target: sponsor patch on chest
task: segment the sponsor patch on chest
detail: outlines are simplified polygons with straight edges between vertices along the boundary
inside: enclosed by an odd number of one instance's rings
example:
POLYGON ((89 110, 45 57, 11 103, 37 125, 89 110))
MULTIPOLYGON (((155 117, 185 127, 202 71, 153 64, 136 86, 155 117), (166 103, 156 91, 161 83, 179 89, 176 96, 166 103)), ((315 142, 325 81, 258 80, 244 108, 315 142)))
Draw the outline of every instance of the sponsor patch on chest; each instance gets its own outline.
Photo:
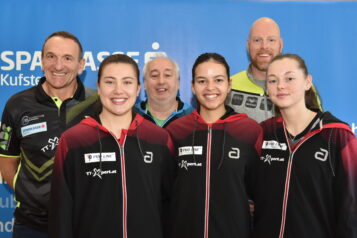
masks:
POLYGON ((200 162, 189 162, 185 160, 182 160, 178 165, 179 168, 183 168, 187 170, 191 167, 202 167, 202 163, 200 162))
POLYGON ((116 161, 116 157, 115 152, 108 152, 104 153, 92 153, 84 154, 84 157, 85 163, 93 163, 102 161, 103 162, 109 162, 116 161), (100 156, 101 154, 101 158, 100 160, 100 156))
POLYGON ((106 170, 102 171, 101 169, 95 168, 91 171, 87 171, 86 174, 86 175, 94 178, 97 177, 101 179, 102 179, 103 174, 104 175, 110 175, 117 174, 117 170, 106 170))
POLYGON ((270 149, 281 150, 285 150, 283 151, 287 150, 287 144, 285 143, 279 143, 279 142, 274 140, 270 140, 268 141, 264 140, 262 145, 262 149, 270 149))
POLYGON ((47 122, 43 122, 39 123, 33 124, 27 126, 21 127, 21 133, 23 137, 33 134, 41 132, 47 131, 47 122))
POLYGON ((44 117, 44 114, 40 115, 36 115, 31 117, 27 116, 27 115, 21 118, 21 124, 24 126, 28 125, 31 121, 37 120, 44 117))
POLYGON ((187 146, 183 147, 179 147, 178 150, 178 156, 191 155, 193 155, 193 153, 196 155, 202 155, 202 150, 203 152, 202 146, 187 146))
POLYGON ((265 156, 261 156, 260 159, 262 161, 265 163, 268 163, 270 165, 274 162, 284 162, 285 160, 284 158, 274 157, 270 156, 272 155, 266 154, 265 156))

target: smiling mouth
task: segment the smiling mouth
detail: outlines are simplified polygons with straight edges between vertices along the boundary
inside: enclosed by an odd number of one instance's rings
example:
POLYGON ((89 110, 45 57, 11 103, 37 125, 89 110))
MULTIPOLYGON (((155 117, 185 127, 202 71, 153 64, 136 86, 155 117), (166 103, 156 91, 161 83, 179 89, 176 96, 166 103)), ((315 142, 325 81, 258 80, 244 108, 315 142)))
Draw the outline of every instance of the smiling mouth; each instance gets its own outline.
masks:
POLYGON ((218 98, 218 94, 211 94, 207 95, 204 95, 205 98, 209 100, 216 100, 214 99, 218 98))
POLYGON ((114 104, 120 104, 124 103, 127 99, 128 98, 115 98, 111 100, 114 104))
POLYGON ((257 57, 270 57, 271 55, 267 53, 262 53, 257 55, 259 56, 257 57))
POLYGON ((67 74, 65 73, 59 73, 53 72, 53 75, 58 76, 65 76, 67 74))
POLYGON ((169 90, 165 88, 158 88, 157 90, 156 88, 156 93, 159 94, 163 94, 167 92, 169 90))

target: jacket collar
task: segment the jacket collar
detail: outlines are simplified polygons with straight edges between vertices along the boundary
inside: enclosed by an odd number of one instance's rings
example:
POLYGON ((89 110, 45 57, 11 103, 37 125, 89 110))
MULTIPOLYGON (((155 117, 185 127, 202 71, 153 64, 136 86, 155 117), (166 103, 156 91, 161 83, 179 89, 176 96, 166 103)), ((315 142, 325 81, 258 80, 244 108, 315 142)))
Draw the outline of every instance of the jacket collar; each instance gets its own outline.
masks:
MULTIPOLYGON (((88 117, 82 120, 80 123, 81 124, 87 125, 91 127, 97 127, 101 130, 109 133, 108 129, 103 126, 100 121, 98 113, 95 117, 88 117)), ((140 114, 133 112, 133 119, 130 125, 128 130, 135 130, 143 123, 144 119, 140 114)))
MULTIPOLYGON (((46 80, 45 76, 44 78, 43 76, 36 87, 36 97, 37 101, 42 102, 51 102, 52 104, 52 98, 48 95, 46 93, 43 88, 43 84, 46 80)), ((78 86, 72 98, 78 101, 83 101, 85 98, 85 89, 83 84, 79 78, 79 77, 76 78, 78 86)))
MULTIPOLYGON (((225 108, 226 108, 226 112, 225 113, 222 117, 212 124, 218 124, 230 122, 241 119, 245 118, 249 118, 248 117, 245 113, 235 113, 233 109, 230 107, 226 105, 225 108)), ((192 112, 195 119, 199 122, 203 124, 208 124, 201 116, 196 109, 192 112)))

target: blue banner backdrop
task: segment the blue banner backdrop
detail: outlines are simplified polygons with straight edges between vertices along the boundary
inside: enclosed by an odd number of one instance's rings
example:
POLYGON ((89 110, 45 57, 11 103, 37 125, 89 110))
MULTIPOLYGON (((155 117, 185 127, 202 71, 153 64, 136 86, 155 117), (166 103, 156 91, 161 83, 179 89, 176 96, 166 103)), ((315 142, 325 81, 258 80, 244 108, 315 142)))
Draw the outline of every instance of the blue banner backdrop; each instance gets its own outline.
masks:
MULTIPOLYGON (((85 52, 86 65, 82 78, 85 84, 94 88, 99 64, 104 57, 118 52, 126 54, 138 61, 140 67, 157 52, 164 52, 178 62, 181 70, 181 95, 184 101, 190 102, 192 97, 190 85, 192 64, 198 55, 205 52, 217 52, 225 56, 231 67, 232 74, 245 69, 248 64, 246 49, 246 41, 251 23, 256 19, 265 16, 271 17, 279 23, 284 41, 284 53, 298 53, 305 59, 317 87, 322 97, 324 109, 332 112, 351 126, 355 133, 357 125, 356 98, 357 81, 354 76, 357 65, 354 55, 357 51, 357 22, 354 17, 357 10, 357 2, 322 2, 297 2, 210 0, 203 1, 171 0, 154 1, 142 0, 76 0, 49 1, 45 0, 10 0, 0 2, 0 85, 1 90, 0 105, 0 113, 11 95, 34 85, 42 75, 40 53, 43 41, 50 33, 60 30, 66 30, 76 35, 82 42, 85 52)), ((0 177, 0 237, 10 237, 13 223, 12 211, 16 206, 11 190, 0 177)))

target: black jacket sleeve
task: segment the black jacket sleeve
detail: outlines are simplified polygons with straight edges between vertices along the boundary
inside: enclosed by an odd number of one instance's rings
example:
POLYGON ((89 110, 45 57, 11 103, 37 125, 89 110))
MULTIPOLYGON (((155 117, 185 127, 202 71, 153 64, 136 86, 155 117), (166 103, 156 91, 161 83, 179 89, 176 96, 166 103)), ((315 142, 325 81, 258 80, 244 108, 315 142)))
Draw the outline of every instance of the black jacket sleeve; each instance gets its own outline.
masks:
POLYGON ((341 238, 357 238, 357 140, 354 134, 350 131, 339 129, 336 134, 337 142, 339 148, 338 155, 341 158, 336 158, 336 183, 337 192, 336 190, 337 202, 337 233, 336 237, 341 238), (341 166, 338 166, 339 162, 341 166))
POLYGON ((68 147, 65 135, 63 135, 60 140, 55 156, 54 166, 53 170, 51 188, 50 204, 49 213, 49 231, 50 237, 57 238, 73 238, 72 225, 72 215, 73 199, 68 183, 69 179, 67 175, 71 172, 67 170, 74 170, 73 166, 68 166, 70 154, 68 152, 68 147))

